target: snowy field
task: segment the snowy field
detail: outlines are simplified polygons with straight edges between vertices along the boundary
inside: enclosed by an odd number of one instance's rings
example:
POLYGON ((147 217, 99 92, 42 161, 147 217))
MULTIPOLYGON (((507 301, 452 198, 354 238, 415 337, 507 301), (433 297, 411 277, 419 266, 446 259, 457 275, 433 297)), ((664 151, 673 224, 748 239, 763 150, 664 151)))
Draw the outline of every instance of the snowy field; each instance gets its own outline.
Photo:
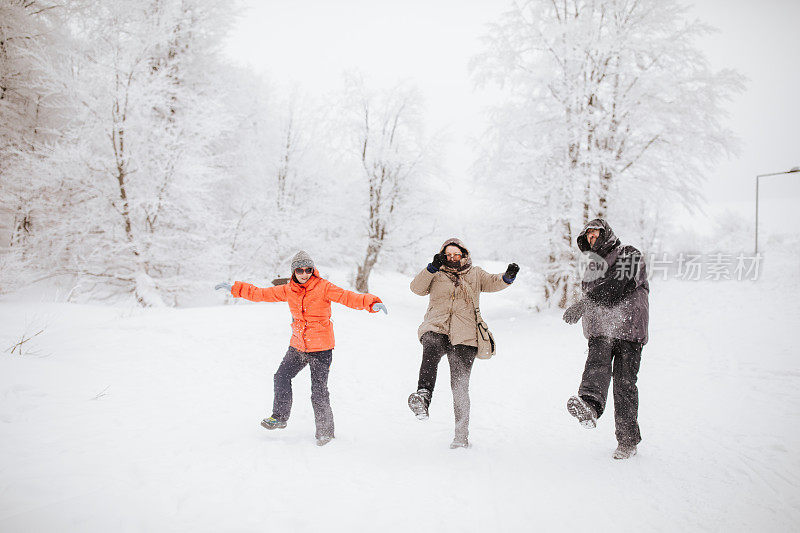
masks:
POLYGON ((337 439, 322 449, 315 445, 307 369, 294 380, 295 403, 287 430, 268 432, 258 424, 271 410, 273 375, 289 341, 288 310, 285 304, 252 304, 175 309, 139 309, 21 301, 9 296, 0 301, 0 350, 12 346, 23 333, 44 332, 24 345, 25 353, 0 353, 0 532, 243 531, 612 531, 796 531, 800 520, 800 354, 794 333, 800 321, 800 277, 796 267, 768 269, 758 282, 651 282, 651 341, 644 349, 640 375, 640 422, 644 439, 635 458, 622 462, 610 459, 615 445, 611 406, 595 431, 583 430, 565 411, 565 401, 577 388, 587 347, 578 326, 566 326, 557 312, 527 312, 523 280, 502 293, 484 295, 482 310, 499 343, 498 355, 491 361, 476 361, 472 381, 471 449, 449 450, 453 419, 447 364, 443 361, 429 421, 416 421, 405 401, 415 387, 421 349, 415 333, 428 301, 409 292, 409 277, 376 274, 370 288, 388 304, 389 316, 334 308, 337 341, 330 381, 337 439))

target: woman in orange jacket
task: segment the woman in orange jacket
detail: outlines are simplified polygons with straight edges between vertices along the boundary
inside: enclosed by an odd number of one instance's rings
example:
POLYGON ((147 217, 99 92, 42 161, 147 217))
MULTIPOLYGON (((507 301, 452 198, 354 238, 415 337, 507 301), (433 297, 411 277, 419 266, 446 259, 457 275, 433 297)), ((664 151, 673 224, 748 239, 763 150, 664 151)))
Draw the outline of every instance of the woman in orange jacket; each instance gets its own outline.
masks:
POLYGON ((331 319, 331 302, 336 302, 355 309, 389 313, 379 297, 369 294, 359 294, 341 288, 320 277, 310 256, 302 250, 291 261, 292 277, 288 284, 264 288, 237 281, 231 286, 226 283, 219 283, 215 288, 229 290, 234 297, 240 297, 256 302, 272 302, 287 301, 293 319, 290 346, 274 376, 274 398, 272 415, 261 422, 262 426, 269 430, 285 428, 290 414, 292 402, 292 391, 291 380, 308 364, 311 374, 312 404, 315 416, 317 445, 322 446, 334 439, 334 424, 327 384, 334 345, 334 334, 331 319))

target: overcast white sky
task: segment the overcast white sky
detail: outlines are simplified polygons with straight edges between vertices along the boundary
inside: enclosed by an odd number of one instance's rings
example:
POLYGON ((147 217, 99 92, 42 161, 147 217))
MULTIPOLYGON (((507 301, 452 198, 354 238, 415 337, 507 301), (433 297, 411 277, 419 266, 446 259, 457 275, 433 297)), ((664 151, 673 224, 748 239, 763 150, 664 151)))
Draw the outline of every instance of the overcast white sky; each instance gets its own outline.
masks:
MULTIPOLYGON (((411 79, 425 95, 431 130, 445 130, 452 135, 445 162, 446 170, 455 178, 468 172, 470 154, 469 139, 480 134, 484 125, 482 112, 487 96, 474 93, 467 69, 467 61, 482 48, 478 38, 485 33, 485 24, 496 19, 511 3, 498 0, 406 0, 402 2, 351 0, 291 0, 251 0, 249 11, 236 28, 228 50, 234 59, 265 74, 274 82, 287 87, 295 83, 311 95, 322 95, 341 86, 343 70, 360 69, 373 84, 392 85, 399 79, 411 79)), ((796 58, 800 57, 800 0, 697 0, 690 13, 721 30, 700 43, 714 68, 733 68, 749 78, 747 90, 730 104, 730 126, 742 140, 742 154, 722 163, 709 175, 705 189, 711 213, 731 208, 753 220, 755 174, 784 171, 800 164, 800 69, 796 58)), ((760 222, 767 232, 788 224, 800 197, 800 173, 762 180, 760 222)))

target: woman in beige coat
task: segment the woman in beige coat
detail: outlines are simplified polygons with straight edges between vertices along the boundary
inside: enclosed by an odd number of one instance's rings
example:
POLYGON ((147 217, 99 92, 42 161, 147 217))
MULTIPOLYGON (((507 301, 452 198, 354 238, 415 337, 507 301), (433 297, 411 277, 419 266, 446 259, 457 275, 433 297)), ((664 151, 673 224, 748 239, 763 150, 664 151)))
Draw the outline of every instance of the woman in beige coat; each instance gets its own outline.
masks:
POLYGON ((469 397, 469 378, 477 351, 477 326, 472 294, 478 299, 481 292, 495 292, 510 286, 520 268, 515 263, 509 264, 505 274, 489 274, 479 267, 473 266, 469 251, 459 239, 452 238, 445 242, 430 264, 417 275, 410 285, 411 291, 421 296, 429 295, 429 305, 423 321, 418 330, 418 335, 423 348, 422 361, 419 374, 418 390, 410 395, 408 401, 409 406, 419 420, 427 419, 440 360, 446 354, 449 362, 455 414, 455 437, 450 448, 469 447, 468 433, 470 402, 469 397))

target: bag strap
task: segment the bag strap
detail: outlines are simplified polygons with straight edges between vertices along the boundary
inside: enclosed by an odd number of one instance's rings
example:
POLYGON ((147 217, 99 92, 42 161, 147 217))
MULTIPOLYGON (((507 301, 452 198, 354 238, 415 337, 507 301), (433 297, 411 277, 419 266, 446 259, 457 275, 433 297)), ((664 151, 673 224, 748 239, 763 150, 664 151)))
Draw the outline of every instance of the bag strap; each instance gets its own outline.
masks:
POLYGON ((458 286, 463 286, 465 290, 469 296, 472 302, 476 318, 476 324, 480 324, 483 320, 481 316, 479 308, 475 294, 470 284, 467 280, 462 278, 457 282, 455 278, 458 274, 452 274, 448 272, 445 272, 445 275, 458 286))
POLYGON ((476 333, 479 352, 481 340, 482 339, 489 342, 489 352, 481 354, 479 353, 475 356, 481 359, 489 359, 494 355, 496 346, 495 345, 494 339, 486 324, 482 319, 479 308, 477 304, 477 299, 471 285, 465 283, 465 289, 472 300, 476 321, 476 333), (483 332, 485 329, 485 336, 483 332))
POLYGON ((469 283, 465 281, 463 285, 471 300, 473 304, 477 322, 481 322, 482 319, 475 295, 474 291, 469 283))

